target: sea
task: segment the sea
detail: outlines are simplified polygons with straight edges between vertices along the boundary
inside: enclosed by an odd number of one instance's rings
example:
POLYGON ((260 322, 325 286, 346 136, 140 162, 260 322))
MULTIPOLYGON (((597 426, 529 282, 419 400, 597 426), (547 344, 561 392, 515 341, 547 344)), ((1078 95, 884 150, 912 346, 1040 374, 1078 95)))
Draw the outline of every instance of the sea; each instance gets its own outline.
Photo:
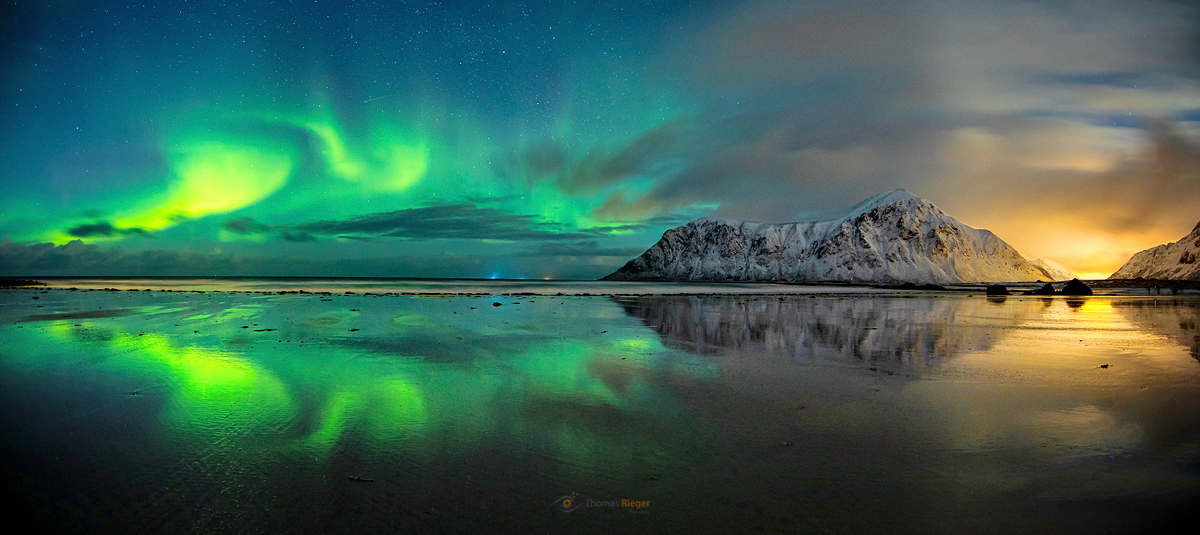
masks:
POLYGON ((0 289, 0 464, 10 521, 54 533, 625 533, 880 533, 1082 533, 1148 531, 1191 518, 1200 490, 1200 296, 1113 291, 1088 297, 986 296, 977 286, 918 292, 853 286, 488 280, 195 278, 48 278, 46 287, 0 289))

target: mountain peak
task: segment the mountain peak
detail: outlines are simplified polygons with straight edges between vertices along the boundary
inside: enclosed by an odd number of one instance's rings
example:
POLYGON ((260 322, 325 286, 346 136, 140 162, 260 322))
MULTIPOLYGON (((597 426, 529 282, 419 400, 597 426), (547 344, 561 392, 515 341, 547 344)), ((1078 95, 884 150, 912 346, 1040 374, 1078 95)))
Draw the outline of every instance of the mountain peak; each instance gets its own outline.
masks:
POLYGON ((900 189, 867 198, 838 217, 822 220, 775 224, 723 220, 706 218, 667 231, 656 245, 605 278, 612 280, 777 281, 786 282, 821 281, 892 282, 1006 282, 1044 278, 1045 274, 1025 260, 1017 251, 991 233, 961 224, 927 201, 900 189))
POLYGON ((855 205, 834 219, 850 219, 871 211, 877 207, 893 205, 915 200, 919 203, 930 203, 924 199, 913 194, 903 189, 897 189, 892 191, 875 195, 864 200, 855 205))
POLYGON ((896 202, 907 200, 913 200, 924 201, 924 199, 913 194, 904 189, 895 189, 895 190, 868 198, 865 202, 872 202, 875 204, 892 204, 896 202))

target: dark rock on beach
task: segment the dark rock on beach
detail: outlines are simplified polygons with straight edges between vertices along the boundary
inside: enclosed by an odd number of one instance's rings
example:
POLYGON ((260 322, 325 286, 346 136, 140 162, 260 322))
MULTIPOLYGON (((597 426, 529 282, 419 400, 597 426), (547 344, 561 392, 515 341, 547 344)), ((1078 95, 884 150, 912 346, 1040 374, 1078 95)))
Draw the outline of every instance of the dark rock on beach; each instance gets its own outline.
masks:
POLYGON ((1002 285, 988 285, 986 289, 986 295, 1011 295, 1006 286, 1002 285))
POLYGON ((1093 292, 1091 288, 1076 278, 1068 282, 1060 292, 1063 295, 1067 295, 1084 296, 1093 295, 1093 292))
POLYGON ((39 286, 46 286, 46 283, 33 280, 11 279, 0 279, 0 287, 16 287, 39 286))
POLYGON ((1055 295, 1056 292, 1052 284, 1047 283, 1040 288, 1035 290, 1030 290, 1023 293, 1026 295, 1055 295))
POLYGON ((928 283, 930 284, 916 284, 911 282, 907 282, 897 286, 888 286, 884 288, 907 290, 939 291, 947 291, 946 287, 936 284, 928 283))

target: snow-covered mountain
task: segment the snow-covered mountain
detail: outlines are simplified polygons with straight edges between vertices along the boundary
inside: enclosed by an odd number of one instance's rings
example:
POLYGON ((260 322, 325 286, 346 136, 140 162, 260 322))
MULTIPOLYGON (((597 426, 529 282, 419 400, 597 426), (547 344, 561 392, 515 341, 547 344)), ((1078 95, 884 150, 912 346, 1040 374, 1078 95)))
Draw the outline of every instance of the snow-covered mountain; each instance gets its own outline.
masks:
POLYGON ((864 200, 840 216, 828 220, 773 224, 704 218, 667 231, 653 247, 603 279, 610 280, 772 281, 795 282, 833 281, 887 283, 1011 282, 1044 279, 1048 276, 1028 262, 1016 250, 989 231, 971 228, 948 216, 931 203, 900 189, 864 200))
POLYGON ((1200 223, 1186 236, 1177 242, 1160 245, 1137 253, 1109 278, 1113 279, 1131 279, 1139 277, 1151 279, 1200 280, 1200 223))
POLYGON ((1030 262, 1033 266, 1043 272, 1047 278, 1043 280, 1054 281, 1061 281, 1079 278, 1073 273, 1063 266, 1052 260, 1043 258, 1038 258, 1030 262))

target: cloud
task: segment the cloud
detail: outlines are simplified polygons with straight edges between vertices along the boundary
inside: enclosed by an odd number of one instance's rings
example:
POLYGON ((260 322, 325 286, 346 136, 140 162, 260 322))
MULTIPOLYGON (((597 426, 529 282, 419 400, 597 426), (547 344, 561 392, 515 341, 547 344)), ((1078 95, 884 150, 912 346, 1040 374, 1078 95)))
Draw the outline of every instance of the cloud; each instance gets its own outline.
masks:
MULTIPOLYGON (((281 238, 286 241, 300 243, 307 243, 316 242, 317 238, 313 234, 306 232, 300 232, 288 230, 283 230, 280 234, 281 238)), ((364 240, 370 239, 365 237, 349 235, 341 235, 340 238, 364 240)))
POLYGON ((927 2, 916 2, 820 1, 814 2, 765 1, 744 3, 715 19, 707 28, 688 36, 661 59, 663 66, 711 90, 715 96, 729 91, 760 92, 773 87, 811 88, 813 84, 861 78, 899 80, 919 68, 921 59, 929 48, 936 21, 926 15, 927 2))
POLYGON ((70 276, 75 275, 174 275, 179 274, 202 275, 220 272, 233 273, 238 272, 237 267, 246 258, 230 255, 205 254, 189 250, 173 251, 158 249, 143 251, 129 251, 119 246, 109 248, 74 240, 60 246, 49 243, 21 244, 6 238, 0 242, 0 272, 7 274, 48 275, 70 276))
POLYGON ((655 177, 665 161, 682 155, 684 137, 679 123, 668 121, 647 130, 631 140, 607 149, 599 146, 571 147, 565 140, 547 139, 526 146, 500 171, 503 175, 520 177, 527 186, 542 182, 551 182, 563 193, 570 196, 594 194, 615 183, 632 179, 655 177))
POLYGON ((946 155, 953 176, 947 176, 943 186, 961 191, 963 182, 971 183, 979 198, 997 194, 991 203, 1010 211, 1027 212, 1031 208, 1042 210, 1057 204, 1055 213, 1087 215, 1090 225, 1114 233, 1138 231, 1163 224, 1177 225, 1200 217, 1195 207, 1200 205, 1200 138, 1189 136, 1168 121, 1154 121, 1147 125, 1144 134, 1149 141, 1137 150, 1125 153, 1104 151, 1103 141, 1092 151, 1070 146, 1079 140, 1053 134, 1044 139, 1036 128, 1001 130, 997 133, 976 132, 965 136, 979 138, 974 142, 962 143, 953 138, 947 145, 946 155), (1016 188, 1025 194, 1000 194, 1008 188, 1016 188), (1066 147, 1049 146, 1050 140, 1060 140, 1066 147), (992 181, 993 176, 1006 179, 992 181))
POLYGON ((879 125, 873 132, 850 136, 824 131, 812 131, 805 123, 801 112, 779 123, 763 118, 730 120, 727 124, 719 123, 707 137, 695 145, 710 147, 686 158, 687 164, 656 181, 647 192, 632 188, 611 193, 593 212, 596 218, 617 221, 638 221, 672 213, 705 211, 704 215, 774 222, 781 222, 830 214, 877 193, 898 187, 919 191, 913 178, 936 169, 924 157, 935 139, 926 125, 910 125, 906 136, 900 134, 901 128, 879 125))
POLYGON ((559 183, 566 193, 571 194, 582 191, 595 191, 616 182, 636 177, 653 171, 656 165, 662 160, 678 153, 678 145, 681 140, 679 125, 673 122, 666 122, 649 130, 615 152, 604 156, 587 156, 566 176, 559 183))
POLYGON ((933 189, 939 192, 938 205, 970 225, 987 227, 1027 255, 1049 257, 1075 271, 1107 275, 1138 251, 1183 237, 1200 218, 1200 138, 1167 121, 1152 121, 1136 134, 1148 140, 1133 151, 1106 150, 1105 130, 1078 124, 1072 137, 1054 133, 1045 137, 1040 129, 1062 129, 1060 124, 1047 125, 1045 121, 1027 121, 1008 125, 957 131, 948 135, 943 155, 947 170, 933 189))
POLYGON ((240 234, 260 234, 270 232, 273 227, 257 222, 252 217, 230 218, 222 225, 222 228, 240 234))
POLYGON ((66 232, 68 235, 80 238, 129 236, 136 235, 151 238, 152 234, 144 229, 137 227, 121 228, 115 227, 110 223, 105 221, 95 222, 96 223, 83 224, 67 229, 66 232))
POLYGON ((390 238, 416 240, 454 239, 516 241, 547 240, 576 240, 606 236, 616 232, 625 232, 644 229, 644 225, 636 224, 616 225, 583 229, 572 228, 560 223, 539 221, 536 216, 509 214, 495 208, 480 208, 468 203, 431 206, 368 214, 343 220, 327 220, 291 225, 266 225, 248 217, 227 220, 223 227, 228 230, 242 234, 276 234, 286 241, 299 242, 313 242, 321 236, 363 240, 378 238, 390 238))
POLYGON ((1112 271, 1135 251, 1177 238, 1195 225, 1200 197, 1196 176, 1196 112, 1200 104, 1200 7, 1192 2, 1058 1, 1042 2, 754 2, 713 13, 702 30, 682 32, 652 62, 669 86, 688 93, 692 113, 672 121, 673 142, 652 147, 639 161, 640 168, 657 171, 651 187, 614 185, 594 211, 595 217, 617 221, 639 220, 705 204, 716 206, 713 216, 776 222, 825 216, 873 194, 901 187, 925 196, 968 224, 986 226, 1028 254, 1053 258, 1080 272, 1112 271))
MULTIPOLYGON (((232 254, 212 251, 150 249, 142 251, 129 250, 119 246, 106 247, 75 240, 59 246, 49 243, 23 244, 7 238, 0 240, 0 276, 35 277, 60 276, 310 276, 317 274, 328 277, 444 277, 457 278, 524 277, 528 276, 567 279, 595 279, 615 270, 627 258, 589 257, 555 254, 532 254, 493 256, 473 254, 453 254, 322 258, 309 256, 232 254)), ((584 252, 569 247, 556 252, 584 252)))

